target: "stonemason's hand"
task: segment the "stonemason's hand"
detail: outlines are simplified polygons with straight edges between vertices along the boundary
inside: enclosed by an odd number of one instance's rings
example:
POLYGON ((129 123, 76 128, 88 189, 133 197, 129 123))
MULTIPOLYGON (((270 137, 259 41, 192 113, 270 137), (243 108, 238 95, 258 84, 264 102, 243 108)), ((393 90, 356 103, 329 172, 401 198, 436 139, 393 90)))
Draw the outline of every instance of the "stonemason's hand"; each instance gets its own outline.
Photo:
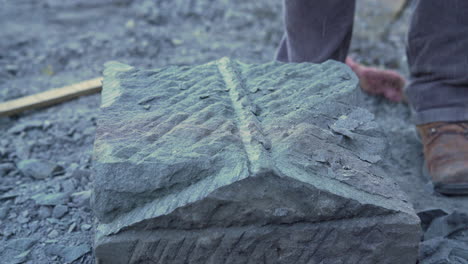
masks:
POLYGON ((403 89, 406 82, 404 78, 398 73, 394 71, 378 69, 377 68, 367 67, 359 64, 354 61, 349 57, 346 58, 346 63, 356 74, 359 77, 361 89, 365 92, 374 95, 379 95, 383 96, 387 99, 394 102, 399 102, 403 100, 403 89))

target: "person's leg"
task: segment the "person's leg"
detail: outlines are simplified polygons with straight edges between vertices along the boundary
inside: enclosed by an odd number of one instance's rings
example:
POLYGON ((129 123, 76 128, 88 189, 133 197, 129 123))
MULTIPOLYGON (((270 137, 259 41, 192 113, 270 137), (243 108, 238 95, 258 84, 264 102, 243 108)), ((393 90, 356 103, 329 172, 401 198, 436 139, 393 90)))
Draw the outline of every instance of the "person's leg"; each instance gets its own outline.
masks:
POLYGON ((346 62, 359 77, 362 90, 370 94, 377 95, 381 95, 392 101, 400 101, 402 98, 402 90, 405 84, 404 78, 396 72, 367 67, 358 64, 349 58, 346 59, 349 48, 352 35, 355 6, 355 0, 284 0, 284 15, 285 33, 278 49, 276 56, 276 60, 287 62, 307 62, 320 63, 330 59, 346 62))
POLYGON ((411 83, 407 89, 407 96, 413 110, 416 123, 422 140, 427 169, 432 179, 436 191, 447 194, 468 194, 468 49, 468 0, 418 0, 408 36, 408 47, 407 51, 411 75, 411 83))
POLYGON ((408 37, 408 47, 407 52, 411 76, 411 82, 406 91, 409 101, 414 111, 416 124, 423 124, 440 121, 468 121, 468 0, 417 0, 408 37))
POLYGON ((285 62, 307 62, 320 63, 330 59, 344 62, 347 55, 350 44, 352 34, 355 5, 355 0, 284 0, 284 17, 285 33, 276 56, 277 60, 285 62))

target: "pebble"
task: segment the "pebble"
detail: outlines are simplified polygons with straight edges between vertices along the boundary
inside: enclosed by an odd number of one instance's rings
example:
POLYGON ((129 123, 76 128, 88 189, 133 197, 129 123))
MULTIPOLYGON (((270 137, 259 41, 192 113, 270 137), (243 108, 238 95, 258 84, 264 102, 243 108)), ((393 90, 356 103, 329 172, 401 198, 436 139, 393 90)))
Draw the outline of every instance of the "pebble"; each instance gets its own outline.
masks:
POLYGON ((81 230, 86 231, 90 230, 92 227, 92 226, 88 224, 84 224, 81 226, 81 230))
POLYGON ((76 192, 72 194, 71 195, 72 201, 78 206, 84 206, 89 207, 90 203, 91 191, 89 190, 86 191, 76 192))
POLYGON ((0 139, 0 146, 6 147, 7 146, 10 144, 10 141, 6 139, 2 139, 1 141, 0 139))
POLYGON ((0 263, 16 264, 25 262, 31 250, 30 249, 38 240, 31 238, 16 238, 18 239, 13 239, 6 242, 0 243, 0 263))
POLYGON ((64 263, 70 263, 78 259, 91 251, 91 247, 90 246, 85 244, 77 246, 65 246, 56 244, 52 244, 47 246, 46 245, 45 251, 47 255, 52 256, 58 256, 62 258, 64 263))
POLYGON ((68 202, 69 198, 68 194, 64 193, 57 193, 47 194, 42 193, 32 196, 32 198, 38 205, 48 205, 53 206, 61 204, 65 204, 68 202))
MULTIPOLYGON (((10 185, 9 186, 5 185, 0 185, 0 193, 3 193, 7 192, 12 191, 14 187, 10 185)), ((3 195, 2 196, 3 198, 3 195)))
MULTIPOLYGON (((0 146, 0 157, 5 156, 6 156, 8 151, 7 150, 6 148, 0 146)), ((2 176, 1 173, 0 176, 2 176)))
POLYGON ((5 70, 11 74, 14 75, 16 75, 19 69, 19 67, 17 65, 13 64, 8 64, 5 66, 5 70))
POLYGON ((125 26, 127 29, 131 29, 135 28, 135 21, 132 19, 131 19, 127 21, 125 25, 125 26))
POLYGON ((51 216, 51 209, 49 207, 45 206, 41 206, 38 211, 38 215, 40 219, 45 219, 51 216))
POLYGON ((55 225, 60 223, 61 222, 57 219, 53 218, 49 218, 45 220, 50 224, 55 225))
POLYGON ((22 215, 21 215, 16 219, 18 223, 23 224, 27 223, 31 220, 30 219, 29 217, 26 217, 22 215))
POLYGON ((29 216, 29 211, 27 210, 25 210, 21 212, 20 215, 20 216, 25 217, 29 216))
POLYGON ((56 230, 52 230, 48 235, 49 238, 57 238, 59 235, 58 231, 56 230))
POLYGON ((38 228, 40 227, 39 225, 39 221, 35 220, 37 221, 31 221, 33 222, 29 223, 29 226, 28 226, 31 232, 31 233, 35 233, 38 228))
POLYGON ((77 132, 73 134, 73 137, 72 137, 75 142, 80 140, 82 137, 83 136, 79 133, 77 132))
POLYGON ((28 258, 29 254, 31 251, 32 250, 27 250, 25 251, 24 251, 16 256, 14 258, 12 263, 19 263, 17 264, 25 262, 28 258))
POLYGON ((68 211, 68 207, 64 205, 58 205, 54 207, 52 214, 53 217, 59 219, 63 217, 68 211))
POLYGON ((23 251, 27 250, 37 242, 37 240, 32 238, 16 238, 18 239, 13 239, 6 242, 6 246, 7 248, 11 248, 19 251, 23 251))
POLYGON ((64 168, 54 163, 48 161, 36 159, 27 159, 23 160, 17 164, 19 170, 25 175, 31 177, 35 179, 44 179, 50 177, 59 175, 64 173, 64 168))
POLYGON ((46 130, 52 127, 52 123, 48 120, 45 120, 43 123, 42 129, 43 128, 45 130, 46 130))
POLYGON ((0 210, 0 220, 4 220, 7 216, 9 211, 9 207, 4 206, 6 207, 1 207, 0 210))
POLYGON ((15 170, 15 166, 11 163, 3 163, 5 164, 0 164, 0 177, 6 176, 9 172, 15 170))
POLYGON ((69 179, 61 183, 62 189, 63 192, 67 193, 71 193, 75 191, 75 186, 74 179, 69 179))
POLYGON ((21 204, 30 199, 28 196, 24 195, 20 196, 15 197, 14 202, 15 205, 17 205, 21 204))
POLYGON ((77 225, 75 224, 77 223, 72 223, 69 228, 68 231, 68 233, 70 233, 74 231, 77 225))
POLYGON ((18 215, 14 212, 13 212, 9 215, 8 219, 14 219, 18 217, 18 215))
POLYGON ((468 263, 468 213, 459 211, 456 210, 450 214, 440 209, 433 209, 424 211, 418 213, 421 219, 421 222, 424 233, 423 240, 420 244, 419 249, 419 259, 420 263, 468 263))
POLYGON ((77 169, 72 172, 71 177, 75 179, 88 178, 90 177, 91 173, 89 170, 77 169))
POLYGON ((36 121, 31 121, 19 124, 14 126, 8 130, 8 133, 13 134, 18 134, 25 131, 33 129, 38 129, 43 128, 43 123, 42 121, 34 120, 36 121))
MULTIPOLYGON (((450 237, 454 237, 454 234, 462 232, 464 230, 468 230, 468 213, 458 211, 454 211, 453 213, 435 218, 430 224, 427 229, 424 235, 424 240, 428 240, 439 237, 442 238, 450 237)), ((468 237, 464 237, 467 241, 468 243, 468 237)))

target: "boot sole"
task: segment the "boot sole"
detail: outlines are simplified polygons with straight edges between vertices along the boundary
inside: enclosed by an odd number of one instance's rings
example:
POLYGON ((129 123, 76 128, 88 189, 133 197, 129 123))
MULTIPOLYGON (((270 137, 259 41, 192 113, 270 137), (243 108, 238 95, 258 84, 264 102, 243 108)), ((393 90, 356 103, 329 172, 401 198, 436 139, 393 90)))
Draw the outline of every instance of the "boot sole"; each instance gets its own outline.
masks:
MULTIPOLYGON (((437 182, 433 182, 433 187, 435 191, 441 194, 448 195, 457 196, 461 196, 468 195, 468 183, 454 184, 450 184, 437 182)), ((432 179, 428 171, 427 166, 425 160, 424 162, 422 172, 425 177, 430 180, 432 179)))
POLYGON ((438 192, 439 193, 447 195, 468 195, 468 183, 458 184, 452 184, 438 183, 434 183, 434 190, 438 192))

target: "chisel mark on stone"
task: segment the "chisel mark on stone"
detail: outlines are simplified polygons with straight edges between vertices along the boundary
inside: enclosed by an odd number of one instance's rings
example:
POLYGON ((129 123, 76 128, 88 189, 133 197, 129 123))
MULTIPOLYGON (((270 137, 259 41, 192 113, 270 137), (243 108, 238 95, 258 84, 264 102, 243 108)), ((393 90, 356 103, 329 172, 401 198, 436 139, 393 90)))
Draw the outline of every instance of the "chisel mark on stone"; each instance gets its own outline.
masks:
POLYGON ((272 163, 267 150, 270 148, 271 144, 268 138, 266 138, 261 128, 261 124, 251 110, 255 108, 249 99, 247 90, 243 85, 239 74, 238 65, 234 64, 229 58, 223 58, 218 61, 218 68, 225 82, 226 87, 229 91, 229 95, 236 114, 239 129, 239 133, 243 143, 246 153, 248 157, 251 175, 255 175, 261 172, 271 170, 273 169, 272 163))

